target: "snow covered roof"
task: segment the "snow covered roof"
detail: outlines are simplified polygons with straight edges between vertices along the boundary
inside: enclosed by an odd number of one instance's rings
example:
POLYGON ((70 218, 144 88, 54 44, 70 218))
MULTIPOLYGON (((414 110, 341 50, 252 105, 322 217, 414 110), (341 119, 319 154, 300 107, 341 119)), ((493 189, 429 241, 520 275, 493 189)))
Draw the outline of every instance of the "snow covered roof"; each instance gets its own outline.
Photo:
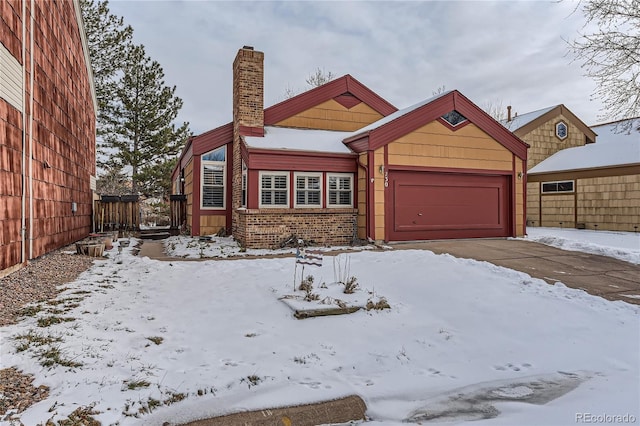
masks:
POLYGON ((397 111, 370 124, 360 129, 355 131, 348 134, 345 138, 348 138, 365 133, 372 130, 384 125, 413 111, 431 102, 452 92, 453 91, 446 91, 408 107, 397 111))
POLYGON ((628 165, 636 164, 640 164, 640 137, 636 141, 626 142, 593 143, 578 147, 568 148, 558 152, 543 161, 528 171, 528 174, 533 174, 564 171, 628 165))
POLYGON ((624 120, 591 126, 591 129, 598 134, 598 143, 621 142, 629 143, 638 142, 640 139, 640 117, 636 117, 628 120, 624 120), (632 125, 627 129, 626 127, 628 122, 632 125))
POLYGON ((350 132, 320 130, 264 126, 264 137, 245 136, 245 142, 250 147, 257 148, 319 152, 334 153, 352 153, 352 151, 341 141, 352 133, 350 132))
POLYGON ((550 111, 557 107, 559 105, 556 105, 527 113, 514 117, 513 117, 511 121, 503 120, 500 121, 501 124, 508 129, 513 132, 531 122, 550 111))

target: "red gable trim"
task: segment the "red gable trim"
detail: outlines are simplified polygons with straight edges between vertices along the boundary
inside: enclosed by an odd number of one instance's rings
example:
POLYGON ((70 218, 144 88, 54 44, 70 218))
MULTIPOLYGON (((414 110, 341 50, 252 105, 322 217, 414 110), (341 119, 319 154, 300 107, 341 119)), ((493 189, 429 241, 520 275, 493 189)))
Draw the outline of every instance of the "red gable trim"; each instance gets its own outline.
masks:
POLYGON ((450 93, 422 106, 406 114, 354 138, 346 141, 349 146, 369 136, 369 149, 374 150, 387 144, 435 120, 454 109, 467 118, 471 124, 472 123, 485 132, 521 159, 526 160, 528 145, 508 130, 459 92, 455 90, 450 93))
POLYGON ((455 103, 455 109, 474 124, 508 149, 519 158, 523 160, 527 160, 527 150, 530 146, 503 126, 492 117, 474 104, 467 98, 457 91, 454 91, 455 103))
POLYGON ((194 137, 192 143, 194 155, 200 155, 233 141, 233 123, 229 123, 194 137))
POLYGON ((344 94, 349 93, 368 105, 382 115, 386 116, 398 110, 395 107, 349 75, 348 74, 340 78, 336 79, 272 106, 264 110, 264 121, 265 125, 273 125, 279 122, 320 104, 344 94))

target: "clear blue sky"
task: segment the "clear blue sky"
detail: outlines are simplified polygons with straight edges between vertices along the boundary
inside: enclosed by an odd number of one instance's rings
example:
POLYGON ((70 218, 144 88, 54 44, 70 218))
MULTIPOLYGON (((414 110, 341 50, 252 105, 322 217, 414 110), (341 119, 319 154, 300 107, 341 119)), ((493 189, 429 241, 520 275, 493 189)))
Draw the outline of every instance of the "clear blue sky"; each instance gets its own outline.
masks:
POLYGON ((177 94, 185 101, 179 120, 190 122, 192 130, 197 134, 231 121, 231 65, 238 49, 247 44, 265 53, 265 107, 281 101, 288 87, 302 91, 306 85, 305 80, 318 66, 339 76, 349 73, 397 107, 404 108, 429 97, 441 86, 459 90, 479 106, 484 107, 489 103, 513 106, 513 111, 519 114, 562 103, 589 125, 599 121, 601 103, 590 99, 595 86, 569 54, 566 41, 576 38, 585 21, 575 2, 503 1, 396 2, 360 1, 349 2, 323 1, 252 2, 244 1, 136 1, 110 0, 111 12, 122 17, 134 28, 134 42, 145 45, 149 55, 164 67, 167 84, 177 86, 177 94))

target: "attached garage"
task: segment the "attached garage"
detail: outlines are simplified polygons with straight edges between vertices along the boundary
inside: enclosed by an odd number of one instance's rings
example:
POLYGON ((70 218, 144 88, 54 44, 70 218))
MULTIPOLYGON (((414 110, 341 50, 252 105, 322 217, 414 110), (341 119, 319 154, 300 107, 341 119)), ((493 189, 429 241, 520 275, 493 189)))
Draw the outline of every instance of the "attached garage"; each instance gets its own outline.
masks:
POLYGON ((525 201, 527 145, 463 96, 458 91, 452 91, 388 116, 347 138, 344 142, 360 155, 360 182, 368 187, 359 196, 364 198, 359 205, 359 235, 372 236, 374 240, 395 241, 523 236, 526 232, 525 223, 525 201))
POLYGON ((389 216, 390 224, 390 240, 397 241, 484 237, 506 237, 510 235, 510 214, 509 179, 505 176, 493 176, 466 174, 395 171, 390 173, 392 203, 389 216))

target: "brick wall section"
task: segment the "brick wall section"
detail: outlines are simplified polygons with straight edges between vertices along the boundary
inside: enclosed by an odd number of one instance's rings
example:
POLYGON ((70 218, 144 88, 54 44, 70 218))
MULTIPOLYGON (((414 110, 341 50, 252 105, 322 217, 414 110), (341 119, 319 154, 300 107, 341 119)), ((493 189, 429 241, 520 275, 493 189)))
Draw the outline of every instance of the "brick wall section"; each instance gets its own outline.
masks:
POLYGON ((241 156, 241 145, 243 141, 239 131, 239 126, 256 127, 262 128, 264 124, 264 73, 263 68, 264 54, 251 48, 242 48, 238 52, 233 64, 233 118, 234 134, 232 154, 233 162, 232 167, 232 234, 244 245, 244 240, 240 239, 239 235, 246 235, 247 232, 239 229, 239 219, 237 211, 241 205, 241 183, 242 179, 241 156))
POLYGON ((521 137, 521 139, 531 145, 528 151, 527 169, 529 170, 542 161, 557 152, 565 148, 581 146, 585 145, 585 134, 569 120, 561 114, 548 121, 542 125, 521 137), (555 136, 555 125, 562 120, 568 127, 568 136, 563 141, 555 136))
MULTIPOLYGON (((90 188, 90 175, 95 175, 95 114, 89 78, 73 0, 60 0, 56 2, 36 1, 34 11, 30 10, 31 2, 26 2, 27 14, 24 18, 27 26, 27 55, 22 59, 22 2, 1 0, 0 5, 0 41, 26 68, 26 102, 24 106, 27 122, 25 130, 28 144, 29 137, 33 137, 33 151, 26 154, 32 158, 33 211, 32 248, 33 258, 83 238, 91 231, 92 195, 90 188), (34 69, 31 70, 30 36, 34 37, 34 69), (72 213, 71 202, 77 203, 77 212, 72 213), (29 134, 31 116, 33 119, 33 135, 29 134), (33 95, 33 111, 30 110, 30 96, 33 95), (33 71, 34 87, 29 87, 33 71), (35 23, 31 29, 31 12, 35 23)), ((2 229, 0 240, 0 271, 20 261, 21 242, 20 229, 22 184, 22 115, 5 101, 0 100, 0 136, 2 143, 0 174, 2 229)), ((27 206, 27 226, 29 226, 29 206, 27 206)), ((30 249, 27 243, 27 257, 30 249)))
POLYGON ((275 248, 292 235, 307 240, 313 240, 319 245, 349 245, 353 242, 354 236, 357 231, 357 209, 298 209, 294 210, 284 209, 261 209, 259 210, 239 210, 239 227, 241 233, 235 237, 246 247, 257 248, 275 248))

